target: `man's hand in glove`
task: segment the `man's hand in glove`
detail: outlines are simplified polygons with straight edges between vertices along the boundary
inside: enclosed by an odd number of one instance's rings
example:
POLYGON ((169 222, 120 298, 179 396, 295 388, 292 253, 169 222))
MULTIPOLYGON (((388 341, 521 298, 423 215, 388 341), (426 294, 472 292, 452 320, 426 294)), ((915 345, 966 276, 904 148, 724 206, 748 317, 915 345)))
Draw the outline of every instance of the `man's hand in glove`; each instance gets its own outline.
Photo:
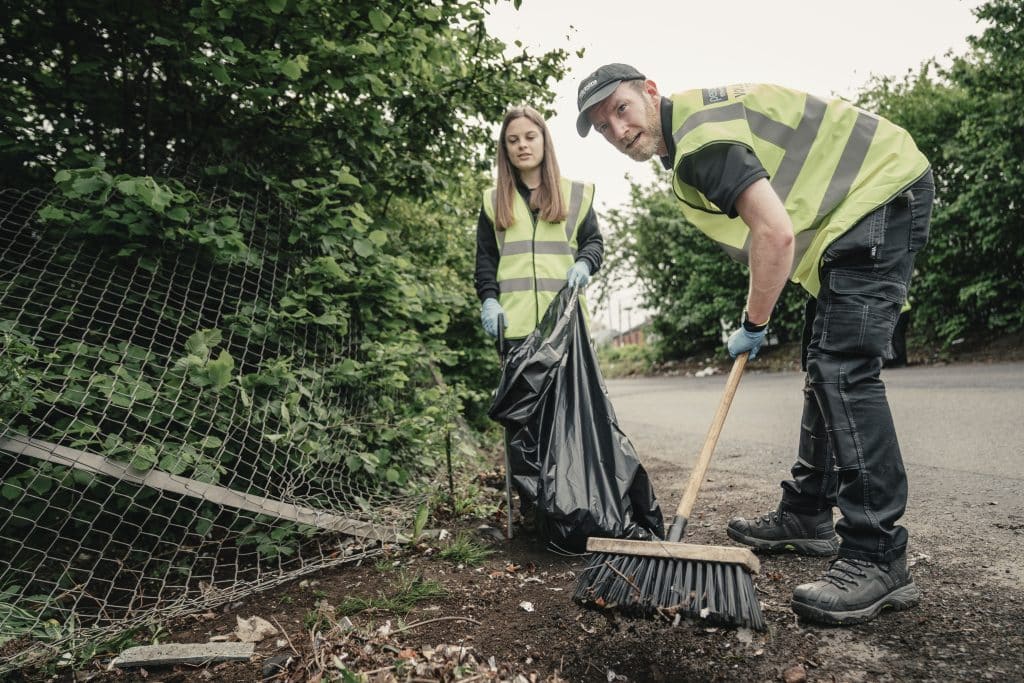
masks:
POLYGON ((749 356, 748 360, 753 360, 756 356, 766 336, 766 328, 755 332, 751 332, 741 327, 731 335, 727 342, 727 348, 730 355, 733 358, 745 352, 749 351, 749 356))
POLYGON ((492 337, 497 337, 498 333, 499 316, 503 319, 503 328, 508 326, 507 318, 499 302, 493 298, 488 298, 482 303, 481 316, 481 320, 484 330, 492 337))
POLYGON ((590 268, 586 261, 582 260, 577 260, 567 273, 567 284, 571 287, 585 287, 589 281, 590 277, 590 268))

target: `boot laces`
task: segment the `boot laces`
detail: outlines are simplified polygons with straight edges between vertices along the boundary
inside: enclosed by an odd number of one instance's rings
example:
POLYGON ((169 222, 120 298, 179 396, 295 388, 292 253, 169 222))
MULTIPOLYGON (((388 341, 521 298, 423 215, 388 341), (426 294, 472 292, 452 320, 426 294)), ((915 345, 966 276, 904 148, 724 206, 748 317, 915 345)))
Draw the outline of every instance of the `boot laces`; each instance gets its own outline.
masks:
POLYGON ((830 564, 828 569, 822 578, 841 590, 847 590, 847 586, 856 586, 859 580, 868 577, 865 569, 875 567, 875 563, 853 558, 837 558, 830 564))
POLYGON ((759 527, 763 525, 768 526, 777 526, 782 524, 781 515, 776 509, 758 517, 755 521, 755 526, 759 527))

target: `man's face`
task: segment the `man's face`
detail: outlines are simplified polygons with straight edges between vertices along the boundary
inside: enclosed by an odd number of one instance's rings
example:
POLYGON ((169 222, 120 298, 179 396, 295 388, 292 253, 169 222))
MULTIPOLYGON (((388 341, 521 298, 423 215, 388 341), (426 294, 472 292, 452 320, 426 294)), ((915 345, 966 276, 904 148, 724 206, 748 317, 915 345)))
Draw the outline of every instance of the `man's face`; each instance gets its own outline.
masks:
POLYGON ((663 154, 665 150, 658 112, 652 101, 657 92, 652 82, 645 82, 643 91, 638 90, 631 82, 622 82, 611 95, 588 111, 588 117, 595 130, 599 133, 618 150, 636 161, 647 161, 657 154, 663 154))

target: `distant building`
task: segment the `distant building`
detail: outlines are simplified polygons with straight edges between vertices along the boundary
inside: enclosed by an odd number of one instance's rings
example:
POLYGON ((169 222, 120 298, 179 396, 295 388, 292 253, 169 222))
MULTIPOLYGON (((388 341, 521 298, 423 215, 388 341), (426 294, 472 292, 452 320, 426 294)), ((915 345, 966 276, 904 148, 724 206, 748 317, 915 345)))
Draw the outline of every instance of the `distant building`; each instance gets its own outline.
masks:
POLYGON ((638 324, 623 332, 614 332, 611 338, 611 343, 616 347, 620 347, 630 345, 635 345, 642 346, 646 345, 650 330, 651 322, 649 318, 638 324))

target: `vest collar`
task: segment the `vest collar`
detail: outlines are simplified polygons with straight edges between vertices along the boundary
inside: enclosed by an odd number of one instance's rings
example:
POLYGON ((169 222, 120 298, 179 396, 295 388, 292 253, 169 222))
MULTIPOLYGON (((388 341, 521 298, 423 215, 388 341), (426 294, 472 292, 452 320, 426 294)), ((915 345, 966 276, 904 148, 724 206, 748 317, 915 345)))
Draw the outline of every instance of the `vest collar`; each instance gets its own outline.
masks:
POLYGON ((673 170, 674 164, 676 145, 672 128, 673 102, 668 97, 662 96, 660 109, 662 134, 666 147, 666 155, 659 158, 663 166, 666 170, 673 170))

